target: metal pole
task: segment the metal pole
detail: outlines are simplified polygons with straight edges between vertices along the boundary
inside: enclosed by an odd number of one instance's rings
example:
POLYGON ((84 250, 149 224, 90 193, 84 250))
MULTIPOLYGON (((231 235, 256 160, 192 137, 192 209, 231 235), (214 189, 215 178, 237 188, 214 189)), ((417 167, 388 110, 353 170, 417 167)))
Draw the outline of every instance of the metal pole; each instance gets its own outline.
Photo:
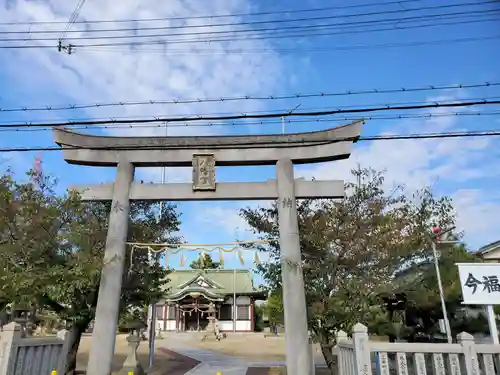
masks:
POLYGON ((436 243, 432 240, 432 246, 434 261, 436 272, 437 278, 440 297, 443 317, 445 325, 445 329, 448 343, 451 344, 452 340, 451 329, 447 313, 443 289, 440 272, 439 267, 439 263, 437 253, 436 243))
POLYGON ((148 362, 149 368, 152 368, 154 364, 155 341, 156 321, 156 304, 154 301, 151 306, 151 317, 150 321, 149 340, 149 355, 148 362))
MULTIPOLYGON (((149 339, 149 349, 148 362, 149 368, 152 368, 154 364, 155 342, 156 330, 156 302, 154 301, 151 306, 151 313, 149 339)), ((161 180, 162 184, 166 182, 166 168, 163 166, 161 180)), ((160 201, 159 208, 159 219, 161 220, 162 217, 163 201, 160 201)), ((165 136, 168 136, 168 127, 165 121, 165 136)))
POLYGON ((488 323, 490 334, 492 338, 492 340, 493 344, 498 345, 499 343, 498 329, 497 327, 493 305, 488 305, 486 306, 487 310, 488 323))
POLYGON ((284 135, 285 131, 285 117, 283 116, 281 117, 282 123, 282 135, 284 135))
POLYGON ((233 332, 236 332, 236 316, 237 312, 236 308, 236 268, 234 268, 233 271, 233 332))

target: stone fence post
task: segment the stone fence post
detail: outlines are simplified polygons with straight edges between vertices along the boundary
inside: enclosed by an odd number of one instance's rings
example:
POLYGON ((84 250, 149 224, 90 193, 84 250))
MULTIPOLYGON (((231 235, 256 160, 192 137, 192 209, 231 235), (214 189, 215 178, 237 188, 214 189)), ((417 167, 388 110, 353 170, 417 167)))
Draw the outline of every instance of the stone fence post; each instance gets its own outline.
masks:
POLYGON ((310 331, 308 335, 309 337, 309 341, 308 343, 309 347, 309 351, 308 351, 310 356, 309 360, 310 364, 310 375, 315 375, 316 371, 314 370, 316 369, 315 362, 315 356, 312 337, 311 333, 310 331))
POLYGON ((478 358, 474 342, 473 336, 465 332, 463 332, 458 335, 458 343, 462 345, 465 365, 466 375, 480 375, 478 358))
POLYGON ((348 374, 348 367, 345 362, 343 356, 342 350, 340 344, 341 341, 346 341, 348 340, 348 336, 346 332, 341 330, 340 330, 336 332, 336 347, 332 348, 332 353, 335 359, 336 365, 338 370, 338 374, 348 374))
POLYGON ((12 322, 2 327, 4 328, 0 333, 0 375, 9 375, 9 365, 14 359, 11 357, 15 356, 15 345, 21 338, 22 332, 21 327, 18 323, 12 322))
POLYGON ((367 327, 360 323, 357 323, 353 328, 353 339, 355 362, 356 370, 356 374, 363 375, 372 375, 372 370, 370 350, 369 343, 368 331, 367 327))

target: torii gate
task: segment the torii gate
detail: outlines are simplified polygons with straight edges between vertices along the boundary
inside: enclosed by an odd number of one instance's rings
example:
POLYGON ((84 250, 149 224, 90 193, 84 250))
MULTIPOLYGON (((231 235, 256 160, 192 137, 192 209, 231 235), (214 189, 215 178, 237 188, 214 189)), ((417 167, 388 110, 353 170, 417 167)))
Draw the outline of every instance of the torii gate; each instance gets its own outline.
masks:
POLYGON ((287 371, 288 375, 305 375, 311 372, 311 360, 308 348, 307 310, 305 297, 297 216, 296 198, 344 198, 344 181, 306 181, 302 179, 294 179, 293 164, 317 163, 349 158, 352 144, 358 140, 363 121, 359 120, 344 126, 321 131, 276 135, 156 137, 118 137, 87 135, 57 128, 53 130, 55 142, 62 147, 65 160, 71 164, 94 166, 117 167, 115 183, 102 185, 78 185, 70 188, 80 191, 84 200, 113 200, 111 210, 92 341, 87 370, 87 375, 106 375, 110 374, 114 350, 128 227, 128 219, 131 200, 195 201, 200 200, 259 200, 278 199, 284 309, 287 371), (276 165, 276 178, 265 182, 216 182, 215 166, 276 165), (193 166, 193 183, 141 184, 133 181, 135 167, 182 167, 193 166))

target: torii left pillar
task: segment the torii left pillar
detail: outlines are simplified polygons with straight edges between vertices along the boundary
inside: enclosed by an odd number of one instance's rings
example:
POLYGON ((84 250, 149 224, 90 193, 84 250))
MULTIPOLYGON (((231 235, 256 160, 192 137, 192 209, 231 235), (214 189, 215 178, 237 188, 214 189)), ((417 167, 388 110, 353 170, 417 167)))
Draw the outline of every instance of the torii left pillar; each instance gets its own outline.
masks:
POLYGON ((106 245, 100 282, 98 300, 88 365, 86 373, 90 375, 110 375, 112 368, 116 336, 116 329, 119 311, 122 281, 126 251, 126 243, 130 208, 129 197, 131 184, 134 178, 134 167, 129 161, 121 161, 117 167, 117 174, 113 191, 112 206, 109 218, 109 226, 106 241, 106 245))

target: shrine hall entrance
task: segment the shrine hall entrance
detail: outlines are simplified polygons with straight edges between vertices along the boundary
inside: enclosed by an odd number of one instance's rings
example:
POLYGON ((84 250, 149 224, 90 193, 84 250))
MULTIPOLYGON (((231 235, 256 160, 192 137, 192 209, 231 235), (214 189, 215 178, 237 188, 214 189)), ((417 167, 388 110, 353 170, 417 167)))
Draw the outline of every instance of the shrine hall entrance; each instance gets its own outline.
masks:
POLYGON ((206 331, 207 326, 208 324, 208 320, 206 315, 199 311, 195 312, 187 313, 184 317, 184 324, 183 331, 206 331))
POLYGON ((195 295, 193 296, 189 295, 179 302, 179 308, 181 312, 179 326, 181 331, 189 332, 196 331, 206 331, 209 321, 208 317, 209 313, 210 301, 202 295, 195 295))

